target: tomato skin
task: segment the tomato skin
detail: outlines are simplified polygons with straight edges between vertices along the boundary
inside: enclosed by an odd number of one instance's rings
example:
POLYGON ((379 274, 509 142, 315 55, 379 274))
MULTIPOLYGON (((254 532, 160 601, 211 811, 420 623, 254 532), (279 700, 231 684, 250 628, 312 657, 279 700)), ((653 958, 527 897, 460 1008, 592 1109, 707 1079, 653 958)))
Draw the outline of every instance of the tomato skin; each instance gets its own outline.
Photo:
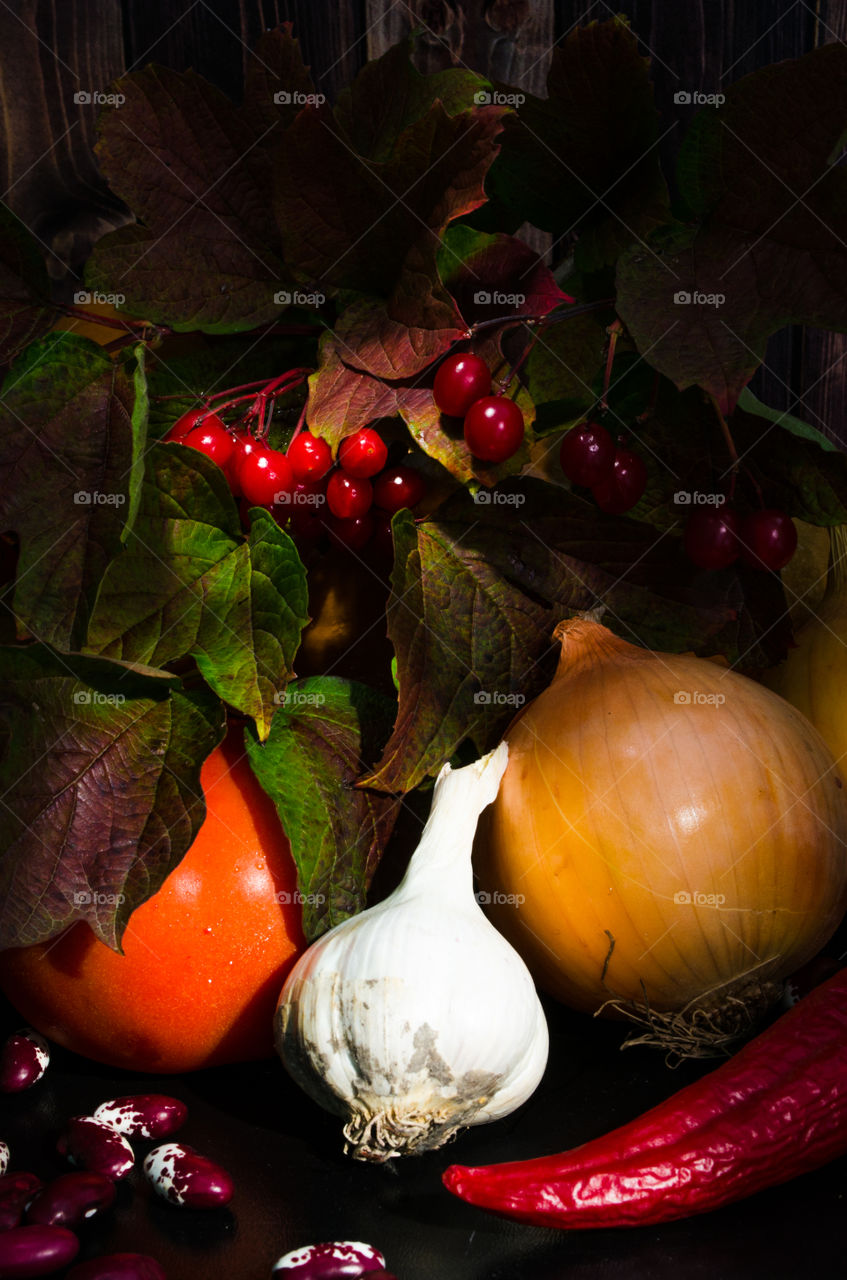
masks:
POLYGON ((86 923, 78 923, 57 940, 0 953, 0 985, 22 1016, 49 1039, 103 1063, 136 1071, 171 1073, 272 1056, 272 1015, 285 976, 305 946, 293 859, 273 805, 251 772, 244 751, 241 727, 233 726, 222 744, 207 758, 200 773, 208 813, 192 846, 159 891, 133 913, 123 938, 124 955, 119 955, 97 939, 86 923))

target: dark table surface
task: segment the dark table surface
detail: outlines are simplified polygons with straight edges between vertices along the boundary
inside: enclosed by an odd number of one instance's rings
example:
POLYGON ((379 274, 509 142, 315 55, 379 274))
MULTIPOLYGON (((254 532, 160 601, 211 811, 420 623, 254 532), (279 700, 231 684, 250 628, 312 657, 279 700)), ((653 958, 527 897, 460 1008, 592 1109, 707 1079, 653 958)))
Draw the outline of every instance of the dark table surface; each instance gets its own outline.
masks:
MULTIPOLYGON (((359 1239, 379 1247, 399 1280, 667 1280, 694 1277, 751 1280, 843 1274, 847 1224, 847 1158, 720 1211, 658 1227, 568 1233, 525 1226, 492 1215, 455 1199, 441 1185, 440 1174, 452 1162, 476 1164, 555 1153, 618 1126, 700 1075, 708 1066, 690 1063, 670 1072, 659 1053, 641 1047, 618 1051, 626 1029, 575 1015, 548 1001, 552 1051, 544 1081, 526 1105, 505 1120, 466 1131, 445 1150, 380 1168, 356 1164, 341 1154, 340 1120, 324 1113, 299 1091, 276 1060, 167 1077, 120 1072, 56 1048, 46 1077, 23 1095, 0 1097, 0 1134, 12 1147, 12 1168, 31 1170, 46 1179, 68 1169, 54 1148, 64 1121, 117 1094, 156 1091, 182 1098, 190 1112, 180 1138, 223 1165, 234 1177, 236 1193, 227 1210, 181 1210, 156 1199, 137 1168, 121 1185, 114 1208, 81 1228, 81 1258, 114 1251, 139 1251, 157 1256, 170 1280, 226 1277, 267 1280, 272 1263, 291 1248, 325 1239, 359 1239)), ((3 1035, 21 1025, 16 1013, 2 1005, 3 1035)), ((138 1142, 139 1156, 154 1144, 138 1142)))

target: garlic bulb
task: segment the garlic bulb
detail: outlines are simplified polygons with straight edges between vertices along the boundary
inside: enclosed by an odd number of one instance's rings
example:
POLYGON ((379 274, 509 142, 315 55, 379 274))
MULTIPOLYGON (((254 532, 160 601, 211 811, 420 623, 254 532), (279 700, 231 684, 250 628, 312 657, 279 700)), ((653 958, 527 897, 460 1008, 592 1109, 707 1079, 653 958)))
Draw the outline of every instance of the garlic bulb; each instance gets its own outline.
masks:
POLYGON ((462 1127, 494 1120, 512 1112, 531 1095, 543 1075, 548 1053, 547 1022, 524 962, 484 916, 473 893, 471 850, 479 813, 494 800, 509 756, 506 743, 468 767, 453 770, 446 764, 437 778, 430 816, 402 883, 387 900, 347 920, 319 939, 300 959, 284 984, 275 1019, 275 1044, 289 1073, 320 1106, 345 1117, 345 1151, 358 1159, 382 1162, 396 1156, 438 1148, 462 1127))

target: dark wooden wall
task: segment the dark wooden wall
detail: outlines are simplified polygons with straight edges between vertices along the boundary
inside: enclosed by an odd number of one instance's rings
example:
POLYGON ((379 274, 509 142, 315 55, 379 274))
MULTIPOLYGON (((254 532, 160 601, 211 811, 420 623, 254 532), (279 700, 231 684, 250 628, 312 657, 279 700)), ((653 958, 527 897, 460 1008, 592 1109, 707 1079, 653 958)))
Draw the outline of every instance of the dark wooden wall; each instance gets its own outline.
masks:
MULTIPOLYGON (((827 41, 847 39, 847 0, 616 0, 345 0, 335 4, 322 0, 5 0, 0 7, 0 101, 4 129, 0 141, 0 194, 41 240, 60 293, 71 287, 94 240, 109 227, 119 225, 127 216, 99 179, 93 154, 95 107, 74 102, 74 94, 105 88, 120 72, 154 61, 180 68, 191 66, 237 100, 250 51, 261 29, 292 20, 319 89, 331 98, 368 58, 377 55, 414 25, 424 29, 418 58, 423 70, 462 63, 535 92, 542 92, 551 50, 575 25, 625 12, 651 63, 664 135, 661 147, 668 171, 688 116, 673 100, 679 90, 713 92, 754 69, 780 59, 796 57, 827 41)), ((822 332, 787 330, 773 338, 754 387, 769 404, 794 410, 842 439, 847 438, 847 338, 822 332)))

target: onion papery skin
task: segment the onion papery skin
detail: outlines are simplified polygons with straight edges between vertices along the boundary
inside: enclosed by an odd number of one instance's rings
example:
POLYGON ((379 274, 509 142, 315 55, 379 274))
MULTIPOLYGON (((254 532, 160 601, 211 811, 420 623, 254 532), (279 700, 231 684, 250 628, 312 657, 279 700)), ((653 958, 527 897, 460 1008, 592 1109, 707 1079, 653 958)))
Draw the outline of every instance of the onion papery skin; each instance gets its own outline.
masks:
POLYGON ((755 682, 696 656, 654 653, 627 643, 598 623, 581 618, 559 625, 562 655, 554 682, 514 721, 507 733, 510 760, 496 801, 482 818, 476 843, 475 865, 491 919, 523 956, 540 986, 574 1008, 594 1013, 612 997, 656 1012, 725 1005, 736 996, 746 1001, 749 985, 778 983, 821 950, 847 909, 847 789, 821 736, 797 710, 755 682))

